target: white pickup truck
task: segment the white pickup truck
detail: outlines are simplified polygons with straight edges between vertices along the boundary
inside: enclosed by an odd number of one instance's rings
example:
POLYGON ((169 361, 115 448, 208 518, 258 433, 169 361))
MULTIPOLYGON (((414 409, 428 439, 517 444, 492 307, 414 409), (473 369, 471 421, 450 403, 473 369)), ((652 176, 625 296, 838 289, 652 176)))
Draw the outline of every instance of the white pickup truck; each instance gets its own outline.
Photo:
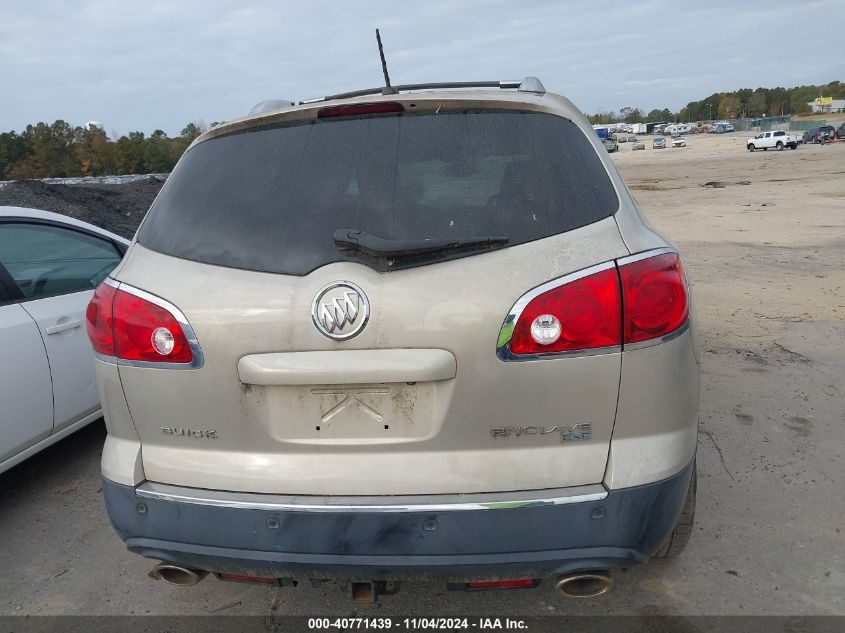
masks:
POLYGON ((769 148, 775 148, 780 151, 787 147, 790 149, 796 149, 800 141, 796 136, 787 135, 785 131, 770 131, 761 133, 753 138, 747 140, 747 149, 752 152, 758 149, 766 150, 769 148))

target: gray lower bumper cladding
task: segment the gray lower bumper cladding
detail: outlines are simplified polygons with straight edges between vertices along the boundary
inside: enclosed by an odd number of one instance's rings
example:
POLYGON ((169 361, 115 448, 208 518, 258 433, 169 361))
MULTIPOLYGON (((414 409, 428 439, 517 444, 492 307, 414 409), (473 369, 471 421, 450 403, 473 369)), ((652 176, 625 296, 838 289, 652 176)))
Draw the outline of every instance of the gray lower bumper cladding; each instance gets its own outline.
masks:
POLYGON ((391 580, 428 579, 462 582, 469 580, 523 577, 541 578, 579 570, 624 567, 646 561, 669 535, 685 500, 692 464, 679 473, 657 483, 608 492, 604 498, 570 503, 515 507, 501 504, 494 508, 445 511, 434 506, 427 512, 422 505, 400 512, 356 511, 348 506, 339 511, 230 507, 139 495, 137 489, 103 479, 103 490, 109 517, 129 549, 146 557, 196 569, 261 576, 391 580))

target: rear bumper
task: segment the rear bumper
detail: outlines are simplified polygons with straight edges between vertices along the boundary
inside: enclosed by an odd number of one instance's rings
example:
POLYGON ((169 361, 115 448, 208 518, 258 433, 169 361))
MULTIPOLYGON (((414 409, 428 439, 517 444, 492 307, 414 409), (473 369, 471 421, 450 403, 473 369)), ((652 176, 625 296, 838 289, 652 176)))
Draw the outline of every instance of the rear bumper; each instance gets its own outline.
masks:
POLYGON ((346 506, 337 510, 293 509, 290 505, 251 507, 206 502, 198 489, 196 499, 175 496, 139 496, 139 490, 103 479, 103 490, 109 517, 129 550, 150 558, 197 569, 273 577, 299 577, 390 580, 435 579, 459 582, 474 579, 525 577, 541 578, 577 570, 623 567, 646 561, 668 536, 683 506, 691 472, 691 464, 676 475, 656 483, 606 492, 606 496, 568 503, 523 504, 517 507, 446 508, 440 505, 426 509, 423 496, 415 506, 379 510, 346 506))

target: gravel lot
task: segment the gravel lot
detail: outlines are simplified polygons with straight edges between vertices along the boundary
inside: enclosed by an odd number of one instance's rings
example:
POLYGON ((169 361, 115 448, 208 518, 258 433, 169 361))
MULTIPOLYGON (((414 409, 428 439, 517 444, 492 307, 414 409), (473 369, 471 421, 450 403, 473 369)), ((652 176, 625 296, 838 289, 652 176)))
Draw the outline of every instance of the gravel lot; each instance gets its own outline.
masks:
MULTIPOLYGON (((154 564, 127 552, 108 524, 99 493, 98 462, 104 431, 99 423, 0 476, 0 614, 167 614, 440 615, 461 613, 522 615, 577 614, 695 615, 804 614, 845 615, 845 527, 842 488, 845 477, 845 359, 845 143, 800 147, 797 151, 747 153, 743 134, 688 136, 688 148, 656 150, 633 152, 626 145, 614 158, 649 220, 678 243, 696 291, 704 354, 699 462, 699 502, 696 531, 684 556, 617 573, 613 592, 593 600, 567 601, 554 595, 550 582, 532 590, 471 594, 448 592, 440 585, 405 584, 400 594, 383 598, 380 605, 362 607, 351 603, 333 584, 286 589, 224 583, 210 579, 190 589, 175 589, 145 577, 154 564), (729 183, 715 188, 707 182, 729 183)), ((103 212, 126 218, 123 228, 140 218, 138 202, 123 209, 107 187, 97 187, 103 212)), ((80 202, 56 184, 25 203, 60 210, 80 202)), ((11 186, 0 190, 0 205, 10 193, 11 186)))

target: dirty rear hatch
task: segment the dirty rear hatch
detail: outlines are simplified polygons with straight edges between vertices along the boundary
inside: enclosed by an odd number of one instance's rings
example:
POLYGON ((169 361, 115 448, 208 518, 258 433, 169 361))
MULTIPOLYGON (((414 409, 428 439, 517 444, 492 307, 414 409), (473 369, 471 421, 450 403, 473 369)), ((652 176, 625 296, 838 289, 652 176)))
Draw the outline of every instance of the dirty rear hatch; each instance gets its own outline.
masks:
POLYGON ((160 194, 117 278, 168 300, 184 311, 203 349, 203 368, 179 371, 122 366, 119 374, 142 442, 145 474, 151 481, 224 490, 320 495, 435 494, 547 489, 602 481, 618 395, 620 356, 617 352, 526 362, 502 362, 495 352, 502 321, 521 294, 551 279, 627 254, 612 215, 619 203, 603 164, 581 127, 553 114, 459 108, 413 113, 405 106, 400 113, 314 119, 293 125, 253 128, 205 141, 189 151, 160 194), (496 433, 494 428, 590 424, 591 437, 565 442, 560 433, 496 433), (340 325, 355 335, 338 340, 330 336, 320 302, 324 297, 340 325))

